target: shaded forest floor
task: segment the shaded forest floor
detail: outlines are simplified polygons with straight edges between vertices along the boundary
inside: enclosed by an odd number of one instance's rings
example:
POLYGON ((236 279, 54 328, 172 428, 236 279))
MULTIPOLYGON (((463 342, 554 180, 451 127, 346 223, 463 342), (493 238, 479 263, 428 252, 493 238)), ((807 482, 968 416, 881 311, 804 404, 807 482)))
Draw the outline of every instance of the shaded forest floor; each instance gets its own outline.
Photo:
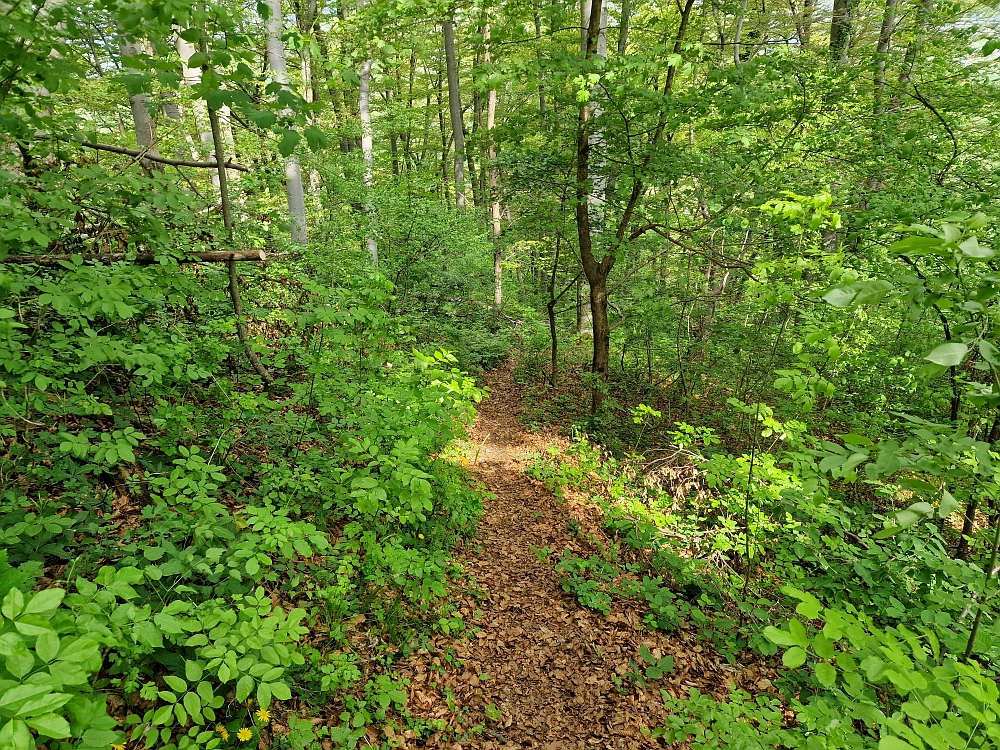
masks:
POLYGON ((663 746, 646 732, 663 724, 665 713, 660 690, 686 697, 692 688, 724 698, 733 685, 758 693, 757 683, 774 673, 758 664, 730 665, 688 631, 666 634, 649 631, 642 623, 643 611, 632 603, 614 602, 609 616, 583 607, 563 590, 545 550, 555 556, 567 549, 584 556, 596 551, 590 540, 603 538, 598 508, 568 494, 561 502, 541 483, 522 473, 530 457, 567 441, 553 432, 529 431, 518 418, 523 391, 515 382, 513 365, 507 364, 485 376, 491 395, 482 405, 470 436, 470 470, 488 492, 478 538, 456 554, 474 583, 461 600, 460 611, 472 630, 471 638, 436 638, 433 650, 417 653, 400 666, 400 675, 410 680, 407 708, 415 718, 445 721, 449 729, 418 742, 409 730, 399 739, 403 747, 499 748, 627 748, 663 746), (625 678, 644 644, 656 657, 673 655, 676 669, 642 688, 625 678), (465 734, 478 725, 486 725, 481 733, 465 734))

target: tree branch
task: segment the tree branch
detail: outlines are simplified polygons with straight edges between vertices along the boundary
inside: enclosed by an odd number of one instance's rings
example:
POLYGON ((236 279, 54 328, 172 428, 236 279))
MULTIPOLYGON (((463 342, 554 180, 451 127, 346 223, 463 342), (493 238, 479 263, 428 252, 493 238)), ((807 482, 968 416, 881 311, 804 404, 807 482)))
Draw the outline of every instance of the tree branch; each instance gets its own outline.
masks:
MULTIPOLYGON (((141 158, 144 160, 173 166, 199 168, 216 169, 218 165, 214 162, 203 162, 174 159, 150 154, 145 151, 125 148, 109 144, 95 143, 87 141, 78 142, 78 145, 95 150, 104 151, 141 158)), ((225 168, 245 172, 251 171, 248 167, 228 161, 224 164, 225 168)))
MULTIPOLYGON (((98 254, 64 254, 8 256, 1 262, 9 264, 30 264, 44 266, 58 266, 79 256, 84 262, 113 263, 131 260, 125 253, 100 253, 98 254)), ((206 251, 187 254, 175 259, 180 264, 193 263, 240 261, 253 261, 258 262, 266 260, 265 252, 259 250, 230 252, 226 251, 206 251)), ((150 254, 140 254, 131 259, 136 265, 150 265, 159 263, 157 257, 150 254)))

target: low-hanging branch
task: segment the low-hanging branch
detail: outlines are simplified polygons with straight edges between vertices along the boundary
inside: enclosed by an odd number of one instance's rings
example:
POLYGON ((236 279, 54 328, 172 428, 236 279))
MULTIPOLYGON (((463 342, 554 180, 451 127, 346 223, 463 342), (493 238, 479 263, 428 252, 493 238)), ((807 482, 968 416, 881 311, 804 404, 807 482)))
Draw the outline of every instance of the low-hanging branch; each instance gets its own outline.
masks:
MULTIPOLYGON (((131 257, 125 253, 97 253, 93 254, 63 254, 7 256, 2 263, 27 264, 46 266, 56 266, 79 257, 85 262, 111 263, 131 260, 136 265, 150 265, 158 263, 158 257, 150 254, 141 254, 131 257)), ((243 261, 259 262, 266 260, 265 252, 258 250, 246 251, 207 251, 191 253, 175 258, 178 263, 193 263, 243 261)))
MULTIPOLYGON (((174 159, 151 154, 144 150, 138 150, 107 144, 84 141, 78 144, 87 148, 130 156, 157 163, 181 167, 216 169, 218 165, 214 162, 205 162, 174 159)), ((224 163, 225 168, 245 172, 251 171, 248 167, 228 161, 224 163)))

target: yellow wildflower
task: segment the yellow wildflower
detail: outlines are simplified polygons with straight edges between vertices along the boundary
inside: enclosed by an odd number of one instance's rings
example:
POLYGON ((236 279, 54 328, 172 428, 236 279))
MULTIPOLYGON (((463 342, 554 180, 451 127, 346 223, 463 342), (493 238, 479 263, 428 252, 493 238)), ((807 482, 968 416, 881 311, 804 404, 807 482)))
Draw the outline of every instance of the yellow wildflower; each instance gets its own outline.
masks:
POLYGON ((249 741, 252 737, 252 732, 248 729, 244 727, 240 729, 237 733, 237 738, 242 742, 249 741))
POLYGON ((418 534, 418 538, 422 540, 425 538, 423 534, 418 534))
POLYGON ((112 750, 125 750, 125 745, 123 744, 116 744, 112 743, 111 746, 112 750))
POLYGON ((218 725, 215 729, 216 732, 220 734, 221 738, 224 740, 228 740, 229 736, 229 732, 224 726, 218 725))
POLYGON ((259 709, 256 713, 257 720, 263 723, 267 723, 270 719, 270 715, 268 710, 264 709, 259 709))

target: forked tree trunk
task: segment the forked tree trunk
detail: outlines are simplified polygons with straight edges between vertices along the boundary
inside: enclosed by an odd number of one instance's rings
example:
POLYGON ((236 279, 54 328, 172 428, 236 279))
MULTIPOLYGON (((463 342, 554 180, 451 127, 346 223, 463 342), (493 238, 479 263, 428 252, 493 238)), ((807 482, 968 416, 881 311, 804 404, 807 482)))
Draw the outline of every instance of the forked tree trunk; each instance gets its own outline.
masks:
MULTIPOLYGON (((591 175, 591 149, 595 142, 592 138, 592 102, 584 102, 579 109, 577 136, 576 177, 576 220, 580 253, 584 271, 590 286, 590 302, 593 325, 593 349, 592 370, 595 380, 591 393, 591 412, 596 413, 602 402, 609 369, 610 341, 611 328, 608 317, 608 277, 614 266, 618 250, 628 237, 628 230, 646 186, 641 178, 635 179, 614 233, 601 233, 600 246, 595 253, 594 231, 604 223, 604 209, 594 205, 594 196, 602 194, 603 182, 591 175)), ((584 1, 583 14, 586 32, 583 54, 584 60, 591 60, 599 54, 601 33, 606 17, 602 0, 584 1)), ((647 168, 661 139, 667 122, 665 111, 661 113, 649 139, 648 148, 638 173, 647 168)), ((676 57, 680 54, 694 2, 686 0, 672 51, 676 57)), ((668 67, 662 91, 665 96, 671 94, 678 66, 672 63, 668 67)))
MULTIPOLYGON (((307 238, 305 203, 300 164, 298 158, 293 154, 286 158, 284 166, 285 185, 291 223, 291 239, 298 243, 307 243, 307 238)), ((287 88, 287 70, 284 46, 282 41, 283 23, 281 0, 265 0, 270 13, 265 25, 266 35, 267 61, 274 80, 287 88)))

